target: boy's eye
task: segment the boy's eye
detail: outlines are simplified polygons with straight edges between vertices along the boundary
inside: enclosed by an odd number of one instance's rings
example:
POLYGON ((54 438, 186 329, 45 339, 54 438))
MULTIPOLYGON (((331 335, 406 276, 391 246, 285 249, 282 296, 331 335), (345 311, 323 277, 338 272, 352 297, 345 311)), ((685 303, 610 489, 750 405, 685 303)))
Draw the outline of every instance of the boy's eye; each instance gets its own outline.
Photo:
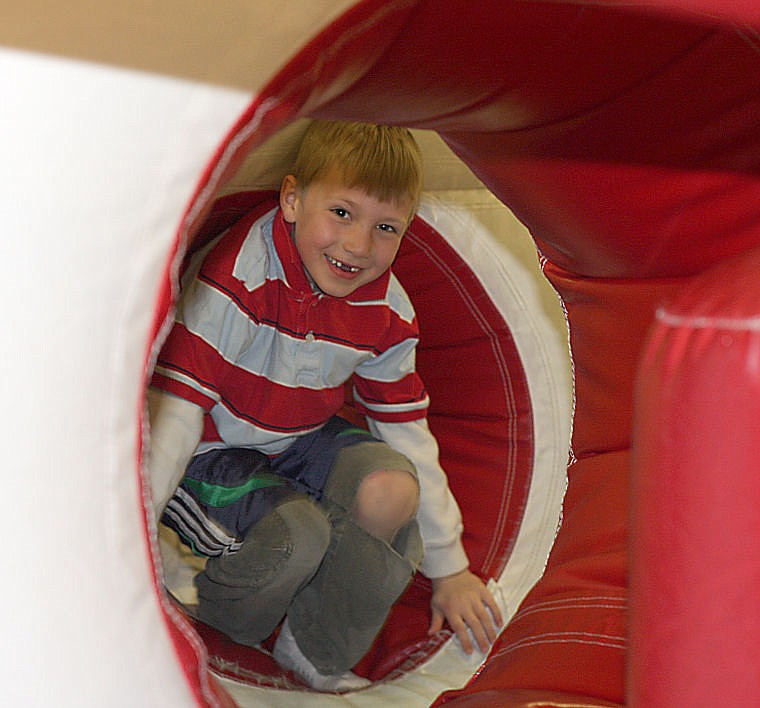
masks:
POLYGON ((389 224, 381 223, 376 227, 380 230, 389 233, 393 234, 398 233, 398 230, 393 226, 389 224))
POLYGON ((338 207, 332 209, 333 213, 337 215, 339 218, 344 219, 349 217, 349 213, 346 209, 338 207))

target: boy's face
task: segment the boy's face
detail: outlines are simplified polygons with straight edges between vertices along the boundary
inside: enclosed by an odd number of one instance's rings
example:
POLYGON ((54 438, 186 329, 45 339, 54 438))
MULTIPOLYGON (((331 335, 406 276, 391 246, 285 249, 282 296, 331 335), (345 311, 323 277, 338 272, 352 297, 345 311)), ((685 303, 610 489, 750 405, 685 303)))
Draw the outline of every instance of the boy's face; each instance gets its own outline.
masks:
POLYGON ((337 297, 344 297, 383 274, 391 265, 398 251, 403 234, 412 216, 412 201, 382 202, 358 187, 347 188, 336 175, 329 174, 324 177, 313 181, 306 190, 301 190, 293 176, 285 177, 280 192, 280 204, 286 221, 293 224, 295 244, 305 268, 319 289, 326 294, 337 297))

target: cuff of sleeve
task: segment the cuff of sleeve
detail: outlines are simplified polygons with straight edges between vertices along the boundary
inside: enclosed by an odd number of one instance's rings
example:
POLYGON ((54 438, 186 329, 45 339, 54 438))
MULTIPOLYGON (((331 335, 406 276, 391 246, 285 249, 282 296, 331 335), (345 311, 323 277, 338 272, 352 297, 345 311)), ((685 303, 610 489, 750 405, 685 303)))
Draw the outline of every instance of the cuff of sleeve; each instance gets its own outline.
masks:
POLYGON ((420 568, 421 573, 430 579, 448 576, 465 570, 469 565, 469 560, 460 539, 458 538, 450 544, 426 550, 420 568))

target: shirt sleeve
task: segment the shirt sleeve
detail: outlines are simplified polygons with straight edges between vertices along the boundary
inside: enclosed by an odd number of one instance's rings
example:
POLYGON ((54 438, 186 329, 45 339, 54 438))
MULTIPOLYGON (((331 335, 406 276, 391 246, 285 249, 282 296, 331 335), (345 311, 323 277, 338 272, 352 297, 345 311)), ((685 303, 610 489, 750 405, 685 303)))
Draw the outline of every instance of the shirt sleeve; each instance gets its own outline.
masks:
POLYGON ((148 465, 152 496, 158 520, 184 474, 187 465, 200 440, 203 427, 203 414, 201 409, 186 400, 149 388, 147 392, 147 398, 150 417, 150 431, 148 465))
POLYGON ((354 382, 354 397, 357 409, 362 414, 380 422, 407 422, 425 417, 430 402, 423 382, 416 371, 416 349, 418 338, 415 323, 405 326, 403 333, 395 343, 383 349, 379 355, 360 364, 355 371, 354 382))
POLYGON ((208 413, 221 399, 220 389, 229 374, 230 364, 244 347, 248 346, 255 326, 252 316, 241 313, 239 304, 235 297, 242 290, 247 293, 250 289, 235 273, 236 264, 241 257, 241 250, 249 243, 246 266, 258 274, 259 261, 264 262, 266 251, 262 237, 258 238, 271 211, 261 216, 258 211, 253 211, 194 254, 190 265, 182 278, 182 288, 175 315, 175 322, 160 352, 151 383, 155 387, 196 404, 208 413), (256 235, 249 240, 251 232, 256 235))
POLYGON ((371 432, 411 460, 417 469, 420 487, 420 502, 417 516, 425 552, 420 570, 429 578, 444 577, 468 568, 469 562, 461 540, 463 527, 460 509, 449 487, 446 475, 439 462, 438 444, 430 430, 426 419, 397 423, 388 423, 368 418, 368 424, 371 432))
POLYGON ((175 322, 161 350, 153 374, 151 385, 166 392, 190 401, 208 412, 220 399, 217 383, 218 373, 223 363, 218 350, 222 324, 226 321, 225 310, 229 305, 220 301, 218 293, 194 279, 185 290, 178 304, 175 322))

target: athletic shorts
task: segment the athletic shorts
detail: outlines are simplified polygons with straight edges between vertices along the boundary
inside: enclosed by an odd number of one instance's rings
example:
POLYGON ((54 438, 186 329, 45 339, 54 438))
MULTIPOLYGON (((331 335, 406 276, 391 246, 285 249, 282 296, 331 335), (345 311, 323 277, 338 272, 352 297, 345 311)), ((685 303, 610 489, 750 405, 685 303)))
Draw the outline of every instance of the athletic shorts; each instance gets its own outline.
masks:
MULTIPOLYGON (((174 530, 197 555, 211 557, 234 553, 239 549, 250 528, 276 507, 294 495, 305 494, 319 503, 337 454, 344 448, 364 443, 373 443, 376 450, 378 441, 366 430, 335 416, 318 430, 299 438, 282 453, 271 458, 258 451, 245 448, 228 448, 212 450, 193 457, 179 486, 170 500, 162 518, 163 523, 174 530)), ((398 466, 396 458, 411 467, 410 472, 414 474, 413 466, 399 453, 383 444, 380 456, 392 464, 378 467, 398 466)))

